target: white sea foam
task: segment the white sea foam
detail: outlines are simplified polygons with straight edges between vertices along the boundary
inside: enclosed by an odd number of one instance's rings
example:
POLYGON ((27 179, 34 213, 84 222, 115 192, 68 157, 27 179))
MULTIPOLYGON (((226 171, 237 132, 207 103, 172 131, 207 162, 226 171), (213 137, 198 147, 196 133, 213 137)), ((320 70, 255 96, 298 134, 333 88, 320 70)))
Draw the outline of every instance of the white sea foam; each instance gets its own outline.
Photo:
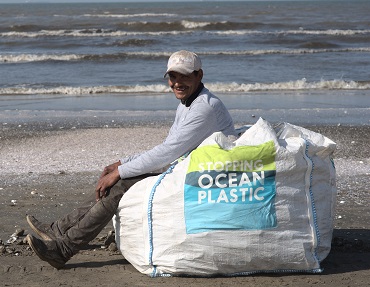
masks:
POLYGON ((296 34, 305 35, 336 35, 336 36, 340 35, 347 36, 361 34, 370 34, 370 29, 362 30, 353 30, 349 29, 345 30, 336 29, 320 30, 309 30, 299 29, 297 30, 293 30, 271 31, 249 30, 238 30, 216 31, 206 31, 210 34, 229 35, 239 35, 258 34, 281 35, 286 35, 291 34, 298 35, 296 34))
MULTIPOLYGON (((6 54, 0 55, 0 63, 19 63, 26 62, 49 61, 67 61, 90 60, 107 57, 111 58, 115 56, 118 57, 122 56, 133 57, 166 57, 170 56, 171 52, 143 52, 139 51, 137 52, 129 52, 114 54, 103 55, 93 54, 6 54)), ((340 48, 318 49, 308 49, 270 50, 254 50, 232 51, 223 51, 201 52, 198 54, 203 55, 217 55, 240 56, 246 55, 253 56, 261 55, 284 54, 291 55, 306 54, 329 53, 361 52, 368 53, 370 52, 370 47, 359 47, 355 48, 340 48)))
POLYGON ((148 85, 142 86, 138 85, 134 86, 106 86, 84 87, 63 87, 63 86, 51 88, 18 87, 14 87, 0 88, 0 95, 31 95, 38 94, 51 95, 55 94, 70 95, 104 94, 121 93, 141 93, 145 92, 158 93, 166 93, 170 91, 168 86, 163 85, 160 84, 156 85, 148 85))
POLYGON ((352 81, 334 80, 322 80, 318 82, 309 82, 305 79, 301 79, 301 80, 285 82, 271 83, 259 83, 247 84, 243 83, 241 84, 233 82, 234 83, 211 83, 207 85, 210 90, 220 92, 243 92, 266 91, 284 91, 307 90, 359 90, 370 89, 370 83, 360 83, 352 81))
POLYGON ((210 22, 195 22, 183 20, 182 22, 181 20, 181 23, 185 28, 190 29, 201 28, 211 24, 210 22))
MULTIPOLYGON (((148 31, 144 32, 139 32, 115 31, 104 29, 76 29, 74 30, 43 30, 32 32, 19 32, 13 31, 0 33, 0 37, 20 37, 29 38, 42 37, 59 36, 88 37, 119 37, 123 36, 146 35, 156 36, 184 34, 192 31, 158 31, 152 32, 148 31)), ((345 36, 370 34, 370 29, 364 30, 341 30, 337 29, 321 30, 309 30, 300 29, 296 30, 269 31, 251 30, 238 30, 216 31, 207 31, 208 34, 229 35, 237 36, 238 35, 256 34, 267 35, 287 35, 291 34, 295 35, 299 34, 312 35, 326 35, 345 36)), ((195 29, 200 27, 204 27, 210 24, 210 22, 195 22, 183 20, 181 23, 186 29, 195 29)))
MULTIPOLYGON (((250 83, 252 84, 230 82, 232 83, 224 83, 220 82, 216 83, 206 83, 205 86, 214 92, 231 93, 266 91, 288 91, 311 90, 361 90, 370 89, 370 83, 360 83, 352 81, 334 80, 322 80, 318 82, 307 82, 305 78, 301 80, 276 83, 250 83)), ((112 94, 116 93, 123 94, 154 93, 169 93, 170 89, 168 86, 161 84, 155 85, 116 86, 75 87, 53 87, 55 88, 14 87, 0 88, 0 95, 30 95, 39 94, 50 95, 54 94, 71 95, 107 94, 112 94)))
POLYGON ((140 13, 136 14, 85 14, 81 16, 85 17, 89 17, 108 18, 126 18, 145 17, 175 17, 179 16, 177 14, 167 13, 140 13))
POLYGON ((85 56, 82 55, 71 54, 67 55, 60 55, 54 54, 56 55, 42 54, 41 55, 35 54, 17 54, 15 55, 12 54, 8 55, 0 55, 0 63, 16 63, 27 62, 48 61, 52 60, 57 61, 70 61, 79 60, 85 56))
POLYGON ((37 32, 4 32, 0 33, 0 37, 16 37, 27 38, 50 37, 118 37, 127 36, 148 35, 152 36, 175 35, 186 34, 192 31, 168 31, 146 32, 136 32, 116 31, 100 29, 90 29, 88 30, 41 30, 37 32))
POLYGON ((111 58, 115 56, 118 57, 122 56, 143 57, 166 57, 170 56, 171 52, 126 52, 128 53, 123 53, 103 55, 79 54, 6 54, 0 55, 0 63, 23 63, 28 62, 51 61, 70 61, 98 59, 106 57, 111 58))
POLYGON ((287 49, 255 50, 233 51, 222 51, 208 52, 205 54, 212 55, 228 55, 232 56, 232 55, 236 56, 245 55, 257 55, 280 54, 285 54, 289 55, 290 54, 294 55, 301 54, 307 54, 326 53, 330 53, 359 52, 370 52, 370 47, 358 47, 354 48, 337 48, 315 49, 287 49))

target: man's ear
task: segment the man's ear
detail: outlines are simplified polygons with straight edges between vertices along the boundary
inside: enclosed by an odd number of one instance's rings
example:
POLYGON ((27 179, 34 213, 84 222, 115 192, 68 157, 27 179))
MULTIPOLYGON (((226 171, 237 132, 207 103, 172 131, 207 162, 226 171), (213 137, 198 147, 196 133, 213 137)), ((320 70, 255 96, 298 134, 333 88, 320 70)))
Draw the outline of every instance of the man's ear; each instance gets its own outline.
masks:
POLYGON ((198 74, 197 77, 198 75, 200 82, 202 80, 203 76, 203 71, 201 68, 198 72, 198 74))

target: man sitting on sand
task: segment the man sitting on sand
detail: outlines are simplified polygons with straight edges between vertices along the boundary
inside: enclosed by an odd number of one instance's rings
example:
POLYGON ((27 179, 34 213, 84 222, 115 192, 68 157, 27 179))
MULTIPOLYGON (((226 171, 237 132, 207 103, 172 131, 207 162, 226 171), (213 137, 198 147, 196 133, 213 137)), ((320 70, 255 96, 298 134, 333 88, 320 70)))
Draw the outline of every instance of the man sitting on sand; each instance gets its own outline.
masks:
POLYGON ((70 213, 50 224, 41 223, 35 217, 28 215, 27 220, 31 228, 40 238, 29 234, 26 239, 34 252, 43 260, 58 269, 62 268, 69 259, 96 237, 112 218, 124 193, 136 182, 148 176, 158 175, 155 172, 166 167, 183 155, 195 149, 202 141, 215 132, 220 131, 227 135, 235 135, 234 125, 231 117, 224 104, 205 87, 202 82, 203 73, 201 59, 194 53, 182 50, 172 54, 168 61, 165 77, 168 77, 168 83, 175 95, 181 102, 178 106, 174 122, 165 141, 151 149, 140 154, 127 157, 104 168, 96 187, 94 196, 70 213), (121 178, 121 186, 115 185, 121 178))

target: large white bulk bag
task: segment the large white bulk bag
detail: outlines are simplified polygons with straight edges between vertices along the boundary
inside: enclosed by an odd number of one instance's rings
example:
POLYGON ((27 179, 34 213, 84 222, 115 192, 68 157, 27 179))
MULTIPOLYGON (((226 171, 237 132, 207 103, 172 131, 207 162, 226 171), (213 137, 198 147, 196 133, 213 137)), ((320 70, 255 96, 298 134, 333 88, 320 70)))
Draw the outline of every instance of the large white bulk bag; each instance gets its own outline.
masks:
POLYGON ((336 146, 334 142, 317 133, 286 123, 273 127, 266 120, 260 119, 235 141, 220 133, 213 134, 188 156, 161 175, 145 179, 132 186, 122 198, 114 220, 117 246, 128 261, 141 272, 150 276, 185 275, 210 276, 215 275, 243 275, 264 272, 321 272, 320 263, 330 251, 336 193, 334 165, 331 158, 336 146))

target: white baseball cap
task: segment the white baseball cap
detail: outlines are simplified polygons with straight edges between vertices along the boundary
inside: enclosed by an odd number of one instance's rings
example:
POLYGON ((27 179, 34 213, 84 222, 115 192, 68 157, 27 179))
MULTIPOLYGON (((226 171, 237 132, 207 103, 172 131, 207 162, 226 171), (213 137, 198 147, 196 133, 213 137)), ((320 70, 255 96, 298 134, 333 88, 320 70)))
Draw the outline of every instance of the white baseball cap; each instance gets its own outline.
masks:
POLYGON ((168 73, 172 71, 177 72, 181 74, 186 75, 190 74, 195 71, 199 71, 202 67, 202 63, 198 55, 192 52, 191 52, 183 50, 176 52, 171 55, 168 61, 167 68, 167 70, 164 76, 165 78, 168 73))

